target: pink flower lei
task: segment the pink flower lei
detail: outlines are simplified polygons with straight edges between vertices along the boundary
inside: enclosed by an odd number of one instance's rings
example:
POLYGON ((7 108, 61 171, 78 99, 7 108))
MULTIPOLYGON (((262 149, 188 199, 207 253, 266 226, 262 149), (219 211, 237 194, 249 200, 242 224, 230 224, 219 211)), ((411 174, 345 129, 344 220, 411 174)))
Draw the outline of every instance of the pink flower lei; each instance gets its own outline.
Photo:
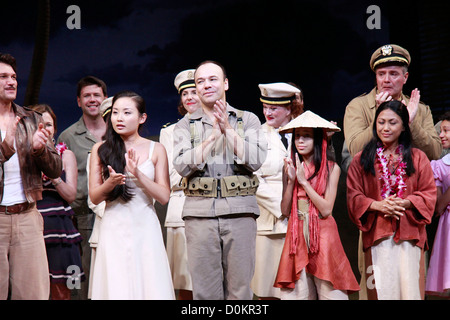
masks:
POLYGON ((58 143, 55 147, 55 148, 60 156, 62 155, 64 151, 68 149, 66 144, 63 142, 58 143))
MULTIPOLYGON (((57 150, 58 155, 62 157, 62 155, 64 152, 64 151, 68 149, 66 144, 64 142, 60 142, 55 146, 56 152, 57 150)), ((51 180, 43 173, 42 174, 42 178, 44 182, 51 180)))
POLYGON ((383 152, 385 150, 383 146, 377 147, 377 156, 380 163, 379 168, 381 172, 381 179, 383 183, 381 193, 382 199, 386 198, 395 193, 396 186, 397 188, 397 196, 402 198, 406 189, 406 185, 405 181, 406 175, 406 164, 403 160, 403 146, 399 145, 396 149, 395 153, 399 156, 398 159, 398 164, 394 172, 390 173, 388 166, 389 161, 385 156, 383 152))

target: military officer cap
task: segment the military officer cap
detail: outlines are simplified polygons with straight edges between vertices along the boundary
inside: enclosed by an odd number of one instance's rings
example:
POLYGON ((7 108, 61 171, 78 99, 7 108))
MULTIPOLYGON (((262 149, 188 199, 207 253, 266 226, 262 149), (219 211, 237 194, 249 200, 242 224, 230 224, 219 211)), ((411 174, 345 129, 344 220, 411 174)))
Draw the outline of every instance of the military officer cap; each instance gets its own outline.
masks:
POLYGON ((388 63, 399 63, 404 65, 409 66, 411 59, 409 52, 405 49, 400 46, 393 44, 388 44, 390 45, 385 45, 377 49, 372 55, 370 62, 370 66, 373 71, 375 71, 375 68, 381 64, 388 63))
POLYGON ((112 101, 114 97, 108 97, 102 102, 99 108, 100 115, 101 113, 103 118, 104 117, 109 113, 111 112, 112 105, 112 101))
POLYGON ((258 84, 261 94, 260 101, 264 103, 277 105, 280 104, 287 104, 291 102, 295 99, 296 94, 300 93, 299 89, 289 84, 278 82, 280 83, 258 84))
POLYGON ((174 81, 174 84, 179 94, 185 89, 188 88, 195 87, 195 83, 194 78, 195 69, 189 69, 181 72, 177 75, 174 81))

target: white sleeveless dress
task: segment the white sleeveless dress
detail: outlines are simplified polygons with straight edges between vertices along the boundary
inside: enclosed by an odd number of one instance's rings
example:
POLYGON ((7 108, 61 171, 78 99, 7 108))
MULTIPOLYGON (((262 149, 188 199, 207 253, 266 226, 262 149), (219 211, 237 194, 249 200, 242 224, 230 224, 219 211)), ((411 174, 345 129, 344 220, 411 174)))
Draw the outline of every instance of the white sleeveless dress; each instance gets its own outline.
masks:
MULTIPOLYGON (((175 299, 170 269, 164 244, 160 224, 153 205, 153 199, 145 194, 142 186, 132 174, 128 174, 127 182, 133 189, 134 197, 127 203, 117 199, 107 203, 100 227, 99 238, 92 279, 92 300, 99 300, 156 299, 163 300, 175 299)), ((154 166, 151 160, 155 142, 151 141, 149 152, 149 159, 139 165, 139 169, 150 178, 154 179, 154 166)))

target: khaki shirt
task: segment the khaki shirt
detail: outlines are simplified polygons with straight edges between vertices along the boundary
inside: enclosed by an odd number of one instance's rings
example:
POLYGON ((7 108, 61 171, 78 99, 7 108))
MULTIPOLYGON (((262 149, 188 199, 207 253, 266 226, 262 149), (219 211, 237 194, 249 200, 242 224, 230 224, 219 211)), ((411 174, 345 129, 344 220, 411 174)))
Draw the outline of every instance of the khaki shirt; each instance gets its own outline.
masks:
POLYGON ((289 147, 286 149, 281 140, 277 130, 266 123, 262 125, 262 130, 265 134, 268 144, 268 150, 267 157, 262 166, 255 172, 259 181, 259 186, 256 193, 257 202, 260 209, 260 215, 257 220, 258 235, 278 234, 282 234, 286 233, 288 219, 283 217, 281 211, 281 203, 283 186, 282 177, 284 162, 284 158, 289 157, 290 146, 292 139, 288 139, 289 147))
MULTIPOLYGON (((173 166, 182 177, 193 177, 204 171, 203 177, 221 178, 237 174, 235 170, 240 170, 245 174, 250 174, 259 169, 266 158, 267 150, 267 143, 261 128, 261 124, 257 116, 250 112, 244 112, 243 116, 244 128, 244 146, 245 150, 244 159, 238 159, 232 150, 227 148, 224 136, 218 140, 210 156, 204 163, 195 163, 195 151, 191 142, 190 120, 194 121, 196 130, 200 139, 199 144, 211 134, 213 124, 201 108, 189 116, 188 114, 176 124, 174 132, 173 166)), ((233 214, 248 213, 259 215, 259 209, 254 195, 248 196, 241 196, 222 198, 219 194, 218 198, 196 197, 186 197, 183 212, 183 217, 214 217, 233 214)), ((237 131, 237 110, 227 104, 230 125, 237 131)))
POLYGON ((172 160, 173 158, 173 142, 174 134, 173 134, 176 124, 173 124, 165 128, 161 129, 160 134, 160 143, 164 145, 169 161, 169 174, 171 191, 169 201, 167 207, 166 217, 164 225, 166 227, 184 227, 184 222, 182 219, 182 212, 185 200, 185 196, 184 191, 179 189, 179 184, 182 178, 174 168, 172 160))
MULTIPOLYGON (((347 105, 344 117, 344 131, 345 141, 351 156, 354 157, 359 151, 363 150, 364 146, 373 138, 373 123, 376 111, 376 87, 370 93, 361 96, 354 99, 347 105)), ((435 129, 430 107, 422 103, 419 103, 418 110, 415 119, 410 125, 413 146, 423 151, 427 155, 430 160, 438 159, 441 154, 442 150, 440 139, 435 129)), ((409 97, 402 94, 401 100, 405 100, 407 105, 409 102, 409 97)))

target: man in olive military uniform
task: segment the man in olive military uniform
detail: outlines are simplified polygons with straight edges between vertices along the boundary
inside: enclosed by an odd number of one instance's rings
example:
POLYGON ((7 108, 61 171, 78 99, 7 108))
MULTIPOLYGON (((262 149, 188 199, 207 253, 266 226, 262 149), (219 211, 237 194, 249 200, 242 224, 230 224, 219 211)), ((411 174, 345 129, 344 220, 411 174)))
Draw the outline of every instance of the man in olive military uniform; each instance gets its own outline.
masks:
MULTIPOLYGON (((101 140, 106 130, 106 124, 102 117, 100 110, 101 103, 107 98, 107 88, 104 81, 93 76, 85 76, 77 83, 77 102, 82 112, 80 119, 65 130, 60 135, 57 142, 64 142, 76 155, 78 171, 77 186, 77 192, 75 201, 70 204, 75 213, 75 221, 79 231, 83 238, 81 245, 82 257, 82 267, 86 275, 86 279, 89 279, 91 260, 91 248, 89 242, 93 227, 95 215, 89 208, 87 199, 88 195, 87 173, 86 169, 88 154, 95 143, 101 140)), ((85 281, 81 283, 81 289, 72 293, 72 299, 88 299, 88 290, 89 282, 85 281)))
POLYGON ((195 81, 197 92, 202 104, 201 108, 180 120, 174 129, 174 166, 181 176, 185 177, 186 198, 182 213, 185 223, 189 269, 192 277, 194 299, 222 300, 227 299, 252 299, 253 295, 250 284, 254 272, 255 258, 256 218, 260 214, 255 195, 258 184, 258 180, 253 174, 262 164, 266 157, 267 143, 260 129, 261 125, 256 115, 233 108, 226 101, 225 95, 229 84, 223 67, 215 61, 204 61, 195 71, 195 81))

